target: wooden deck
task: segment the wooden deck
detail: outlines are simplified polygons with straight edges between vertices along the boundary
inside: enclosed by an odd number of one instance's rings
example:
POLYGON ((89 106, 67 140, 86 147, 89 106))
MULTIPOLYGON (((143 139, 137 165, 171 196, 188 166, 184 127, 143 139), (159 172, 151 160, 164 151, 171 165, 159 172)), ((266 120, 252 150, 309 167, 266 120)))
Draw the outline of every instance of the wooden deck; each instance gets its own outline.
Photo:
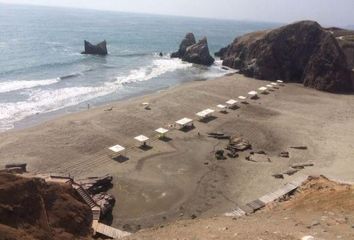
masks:
POLYGON ((112 238, 115 239, 119 239, 130 235, 130 233, 128 232, 122 231, 118 229, 112 227, 101 223, 98 223, 96 228, 96 232, 112 238))
POLYGON ((267 194, 261 197, 260 198, 250 202, 243 206, 239 207, 237 207, 233 210, 224 214, 226 216, 238 218, 248 214, 251 214, 258 210, 262 208, 267 204, 272 202, 276 200, 293 191, 303 184, 308 178, 310 176, 306 175, 301 175, 296 179, 286 184, 277 190, 273 192, 267 194))

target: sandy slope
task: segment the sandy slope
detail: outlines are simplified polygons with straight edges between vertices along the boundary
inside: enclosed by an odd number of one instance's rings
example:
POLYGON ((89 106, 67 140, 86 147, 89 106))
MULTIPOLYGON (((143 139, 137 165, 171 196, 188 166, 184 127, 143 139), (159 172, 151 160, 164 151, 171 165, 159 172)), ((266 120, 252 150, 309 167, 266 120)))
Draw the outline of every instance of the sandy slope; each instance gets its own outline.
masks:
POLYGON ((291 163, 310 161, 315 162, 315 167, 303 171, 307 173, 322 173, 340 177, 344 180, 354 180, 352 164, 353 159, 354 127, 354 95, 337 95, 320 92, 294 84, 288 84, 284 87, 225 115, 217 114, 217 119, 207 123, 196 122, 196 129, 189 132, 174 131, 170 135, 172 142, 153 141, 151 150, 145 151, 138 149, 128 151, 129 160, 122 163, 115 161, 108 157, 107 147, 118 143, 127 146, 135 145, 133 137, 142 134, 153 136, 156 128, 167 125, 183 117, 194 117, 196 112, 244 94, 268 82, 250 79, 238 75, 202 82, 192 82, 158 93, 66 116, 30 129, 0 134, 0 164, 11 162, 28 162, 30 170, 42 172, 65 172, 77 176, 111 174, 115 177, 114 187, 111 191, 117 198, 117 204, 113 213, 113 225, 131 231, 150 226, 193 216, 209 216, 218 215, 231 209, 236 205, 245 203, 261 196, 288 181, 291 177, 282 180, 274 179, 271 174, 286 170, 291 163), (205 137, 206 132, 220 130, 231 134, 238 133, 249 139, 255 150, 265 150, 271 158, 272 163, 253 163, 244 160, 247 153, 241 154, 240 158, 216 161, 213 153, 214 149, 223 148, 227 143, 205 137), (277 157, 280 151, 289 150, 291 158, 287 159, 277 157), (293 145, 307 145, 309 150, 300 150, 288 149, 293 145), (144 110, 139 104, 146 101, 150 102, 152 107, 150 111, 144 110), (112 106, 113 111, 103 111, 112 106))

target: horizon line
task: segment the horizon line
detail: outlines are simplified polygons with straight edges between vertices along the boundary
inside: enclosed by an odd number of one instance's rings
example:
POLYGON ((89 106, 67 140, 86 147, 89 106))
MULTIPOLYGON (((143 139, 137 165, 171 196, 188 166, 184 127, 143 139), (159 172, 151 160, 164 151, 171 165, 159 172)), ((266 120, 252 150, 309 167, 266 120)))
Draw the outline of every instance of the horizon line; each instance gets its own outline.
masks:
MULTIPOLYGON (((101 9, 91 8, 79 7, 65 6, 55 5, 35 4, 13 3, 3 2, 0 0, 0 4, 14 6, 12 5, 18 6, 22 6, 27 7, 25 6, 34 7, 59 8, 66 9, 80 10, 95 11, 103 12, 118 13, 139 14, 152 15, 157 16, 176 17, 180 17, 200 19, 216 20, 225 21, 247 22, 254 23, 264 23, 282 25, 289 24, 293 22, 284 22, 268 21, 264 21, 252 19, 248 19, 226 18, 209 17, 203 16, 193 16, 187 15, 169 14, 158 13, 144 12, 139 12, 116 10, 101 9)), ((295 22, 297 21, 292 21, 295 22)))

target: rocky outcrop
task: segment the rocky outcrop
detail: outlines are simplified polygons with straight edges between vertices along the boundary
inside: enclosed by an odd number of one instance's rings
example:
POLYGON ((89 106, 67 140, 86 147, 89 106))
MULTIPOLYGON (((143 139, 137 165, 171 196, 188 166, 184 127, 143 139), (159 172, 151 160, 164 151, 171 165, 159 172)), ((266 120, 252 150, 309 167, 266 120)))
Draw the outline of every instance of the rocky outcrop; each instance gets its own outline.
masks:
POLYGON ((49 239, 55 240, 84 239, 91 239, 91 229, 92 215, 91 210, 71 187, 70 185, 50 183, 38 178, 22 177, 16 175, 5 173, 0 173, 0 239, 38 239, 42 240, 49 239))
POLYGON ((195 38, 193 34, 192 33, 188 33, 182 42, 181 42, 179 50, 171 55, 171 57, 175 57, 180 58, 184 61, 192 63, 204 65, 209 66, 213 64, 215 60, 210 54, 208 44, 206 36, 197 43, 195 42, 195 38))
POLYGON ((273 30, 251 33, 235 39, 233 43, 219 51, 216 55, 220 56, 223 60, 223 65, 237 69, 246 76, 268 80, 274 80, 281 79, 285 81, 302 83, 306 86, 329 92, 346 92, 354 90, 351 83, 351 73, 344 53, 333 35, 327 30, 321 27, 318 23, 311 21, 302 21, 273 30))
POLYGON ((92 198, 101 209, 101 213, 104 217, 107 214, 112 212, 115 202, 116 201, 114 196, 110 194, 106 193, 98 193, 100 194, 95 194, 92 198))
POLYGON ((193 45, 197 43, 196 42, 195 37, 193 33, 187 33, 185 37, 182 41, 177 52, 172 53, 171 56, 173 58, 182 58, 185 54, 188 47, 193 45))
POLYGON ((96 45, 94 45, 89 42, 85 40, 84 43, 85 51, 81 53, 83 54, 87 54, 100 55, 106 55, 108 54, 107 49, 107 44, 105 40, 103 42, 99 43, 96 45))
POLYGON ((94 194, 106 191, 113 186, 112 183, 113 177, 110 175, 104 175, 106 176, 98 177, 90 177, 83 179, 77 180, 77 184, 78 182, 85 190, 91 194, 94 194))

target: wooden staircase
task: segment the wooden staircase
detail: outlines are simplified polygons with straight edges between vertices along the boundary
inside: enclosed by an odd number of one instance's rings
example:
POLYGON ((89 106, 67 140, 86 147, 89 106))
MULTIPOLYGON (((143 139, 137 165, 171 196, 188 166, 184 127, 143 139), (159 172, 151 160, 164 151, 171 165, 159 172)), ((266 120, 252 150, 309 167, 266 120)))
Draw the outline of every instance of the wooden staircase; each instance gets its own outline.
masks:
POLYGON ((128 236, 131 234, 128 232, 122 231, 99 222, 100 218, 101 209, 100 208, 85 189, 82 188, 82 186, 74 182, 72 184, 73 187, 79 194, 86 203, 86 204, 90 206, 92 213, 93 216, 92 227, 94 231, 94 234, 99 233, 108 237, 116 239, 119 239, 126 236, 128 236))
POLYGON ((83 199, 90 207, 91 209, 95 207, 99 207, 98 206, 89 194, 89 193, 86 192, 79 184, 73 183, 72 185, 73 187, 79 194, 83 199))
POLYGON ((131 233, 123 231, 101 223, 99 222, 100 218, 101 210, 100 206, 96 203, 90 195, 81 185, 77 183, 69 176, 63 176, 58 174, 54 175, 53 174, 49 175, 36 175, 48 182, 63 183, 67 183, 71 185, 77 192, 85 202, 91 209, 93 218, 92 221, 92 229, 94 230, 94 234, 99 233, 110 238, 119 239, 130 235, 131 233))

